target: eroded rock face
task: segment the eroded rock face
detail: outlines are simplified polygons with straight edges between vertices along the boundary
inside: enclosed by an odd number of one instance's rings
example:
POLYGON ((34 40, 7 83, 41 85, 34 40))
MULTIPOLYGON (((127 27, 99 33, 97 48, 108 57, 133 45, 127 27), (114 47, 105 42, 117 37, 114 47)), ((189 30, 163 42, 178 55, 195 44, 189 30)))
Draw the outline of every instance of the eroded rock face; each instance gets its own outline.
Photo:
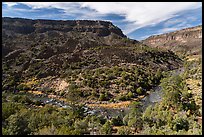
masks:
POLYGON ((95 34, 98 36, 103 36, 101 37, 107 36, 113 34, 115 34, 121 37, 126 37, 118 27, 114 26, 111 22, 106 21, 102 21, 96 20, 98 21, 86 20, 65 20, 67 21, 60 20, 56 21, 50 20, 32 20, 26 19, 12 18, 4 17, 2 23, 2 28, 8 30, 16 32, 14 33, 25 34, 29 34, 34 32, 38 33, 42 33, 50 31, 56 31, 69 32, 73 31, 75 32, 79 32, 83 33, 84 32, 88 33, 90 32, 95 34))
POLYGON ((190 54, 201 54, 202 44, 202 26, 198 26, 196 27, 188 28, 173 32, 160 35, 151 36, 148 38, 142 41, 145 44, 154 47, 158 47, 170 49, 170 50, 178 52, 186 52, 190 54))

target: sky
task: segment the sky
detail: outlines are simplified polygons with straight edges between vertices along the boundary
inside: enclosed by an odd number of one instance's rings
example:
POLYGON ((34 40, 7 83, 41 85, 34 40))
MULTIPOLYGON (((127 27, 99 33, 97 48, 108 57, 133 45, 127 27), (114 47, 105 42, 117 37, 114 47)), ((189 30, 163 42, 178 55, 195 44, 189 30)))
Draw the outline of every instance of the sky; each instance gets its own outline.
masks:
POLYGON ((202 2, 2 2, 2 17, 15 17, 33 19, 41 19, 64 20, 101 20, 110 21, 121 29, 125 35, 132 39, 142 40, 152 35, 156 35, 170 32, 193 26, 202 25, 202 2))

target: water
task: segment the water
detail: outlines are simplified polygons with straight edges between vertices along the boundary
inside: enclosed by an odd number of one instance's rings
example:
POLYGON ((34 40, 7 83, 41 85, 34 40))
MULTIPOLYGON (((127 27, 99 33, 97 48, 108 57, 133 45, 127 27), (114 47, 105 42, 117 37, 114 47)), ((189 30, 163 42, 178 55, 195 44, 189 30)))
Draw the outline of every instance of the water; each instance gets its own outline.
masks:
POLYGON ((99 116, 102 116, 107 119, 112 119, 110 118, 116 117, 118 116, 123 117, 127 114, 129 109, 127 108, 118 109, 106 108, 100 107, 96 107, 94 108, 89 108, 87 114, 99 116))
MULTIPOLYGON (((120 116, 122 117, 129 112, 130 108, 113 109, 107 108, 98 107, 90 108, 86 106, 84 108, 84 113, 87 115, 101 115, 108 119, 110 119, 113 117, 120 116)), ((143 112, 149 105, 150 105, 154 106, 156 103, 161 101, 162 99, 163 94, 162 93, 162 88, 159 86, 156 87, 152 89, 155 91, 149 93, 149 95, 148 95, 141 100, 142 106, 141 104, 143 112)), ((35 95, 28 93, 27 93, 30 98, 32 98, 32 100, 39 101, 44 104, 49 104, 64 108, 71 108, 69 104, 63 101, 57 100, 59 99, 48 98, 47 95, 35 95)), ((178 75, 184 72, 184 68, 180 68, 171 72, 171 75, 178 75)))
MULTIPOLYGON (((155 91, 151 92, 150 93, 150 94, 145 97, 141 100, 142 104, 143 107, 142 107, 144 111, 148 106, 152 105, 153 106, 158 102, 162 101, 162 95, 163 97, 162 88, 159 86, 158 86, 153 89, 155 91)), ((185 70, 184 67, 182 67, 178 69, 172 71, 170 75, 172 76, 176 75, 180 75, 180 74, 184 73, 185 70)))
POLYGON ((158 87, 155 87, 153 92, 149 92, 151 93, 145 97, 141 100, 142 106, 142 110, 144 111, 147 107, 151 105, 154 106, 156 103, 161 101, 162 99, 163 94, 162 93, 162 88, 160 86, 156 86, 158 87))
POLYGON ((61 101, 57 99, 47 97, 47 95, 34 95, 30 93, 26 93, 27 96, 34 101, 38 101, 44 104, 49 104, 64 108, 67 108, 71 106, 67 105, 69 104, 63 101, 61 101))
MULTIPOLYGON (((129 112, 130 108, 121 108, 115 109, 99 107, 89 108, 88 106, 84 106, 84 111, 85 115, 94 115, 98 116, 100 115, 107 119, 110 119, 117 116, 123 117, 129 112)), ((71 108, 71 106, 67 103, 63 101, 57 99, 51 98, 50 98, 46 95, 34 95, 30 93, 26 93, 27 96, 34 101, 38 101, 44 104, 49 104, 64 108, 71 108)), ((159 86, 154 88, 154 92, 152 92, 141 100, 142 105, 142 110, 144 111, 149 105, 153 105, 157 102, 161 101, 162 99, 162 95, 161 86, 160 88, 159 86)))

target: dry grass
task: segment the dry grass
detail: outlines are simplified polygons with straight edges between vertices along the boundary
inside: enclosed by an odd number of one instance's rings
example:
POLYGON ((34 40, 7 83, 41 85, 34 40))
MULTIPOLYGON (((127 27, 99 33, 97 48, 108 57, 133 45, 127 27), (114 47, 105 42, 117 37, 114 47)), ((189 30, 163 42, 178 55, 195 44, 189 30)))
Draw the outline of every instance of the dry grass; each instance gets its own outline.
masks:
POLYGON ((90 107, 101 107, 113 109, 124 108, 128 107, 131 103, 133 101, 137 101, 145 97, 144 95, 142 96, 137 97, 139 98, 135 98, 132 100, 128 101, 124 101, 117 103, 113 103, 99 104, 86 104, 90 107))
POLYGON ((27 92, 38 95, 43 94, 45 94, 41 92, 43 91, 31 91, 31 90, 27 92))
POLYGON ((119 130, 117 129, 122 128, 124 127, 124 128, 129 126, 113 126, 113 129, 119 130))
POLYGON ((187 57, 187 61, 194 61, 199 59, 200 57, 201 59, 201 55, 192 55, 187 57))
MULTIPOLYGON (((61 101, 68 102, 66 98, 63 98, 59 96, 51 94, 49 94, 48 97, 49 98, 57 99, 61 101)), ((41 95, 45 94, 41 91, 30 91, 32 90, 28 91, 29 93, 37 95, 41 95)))
POLYGON ((188 87, 192 89, 191 91, 193 95, 194 93, 194 97, 196 104, 200 106, 201 108, 202 104, 202 81, 201 80, 191 79, 187 79, 186 82, 188 85, 188 87), (200 86, 197 85, 199 82, 200 86))
POLYGON ((124 101, 122 102, 116 103, 102 104, 88 104, 89 107, 98 107, 111 108, 123 108, 128 107, 131 102, 132 101, 124 101))
POLYGON ((189 86, 190 89, 191 87, 193 94, 197 94, 202 92, 201 86, 196 85, 199 83, 201 85, 202 85, 202 81, 201 80, 193 79, 187 79, 186 82, 189 86))
POLYGON ((35 78, 33 78, 28 81, 20 84, 23 84, 31 88, 32 86, 37 84, 37 83, 40 81, 35 78))

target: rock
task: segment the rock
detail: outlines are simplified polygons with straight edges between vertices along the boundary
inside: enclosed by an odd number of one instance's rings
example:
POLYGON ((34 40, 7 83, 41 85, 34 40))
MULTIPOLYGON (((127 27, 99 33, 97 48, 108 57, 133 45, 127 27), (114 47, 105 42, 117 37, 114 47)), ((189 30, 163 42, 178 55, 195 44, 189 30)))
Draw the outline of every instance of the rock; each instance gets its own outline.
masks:
POLYGON ((155 47, 165 48, 176 52, 187 52, 190 54, 192 54, 201 55, 202 47, 202 25, 199 26, 190 28, 188 28, 177 31, 159 35, 151 36, 150 37, 146 39, 141 41, 143 43, 150 46, 155 47))
MULTIPOLYGON (((35 32, 38 33, 42 33, 49 32, 51 35, 51 31, 56 31, 69 32, 73 31, 78 32, 87 32, 87 33, 91 32, 96 34, 99 36, 107 36, 112 34, 112 33, 117 35, 121 37, 126 37, 119 28, 115 26, 110 22, 106 21, 102 21, 84 20, 66 20, 64 21, 60 20, 56 21, 48 20, 34 20, 26 19, 14 18, 4 17, 3 20, 2 28, 12 31, 16 32, 14 33, 25 34, 30 34, 35 32)), ((52 35, 59 35, 56 33, 52 33, 52 35)))

